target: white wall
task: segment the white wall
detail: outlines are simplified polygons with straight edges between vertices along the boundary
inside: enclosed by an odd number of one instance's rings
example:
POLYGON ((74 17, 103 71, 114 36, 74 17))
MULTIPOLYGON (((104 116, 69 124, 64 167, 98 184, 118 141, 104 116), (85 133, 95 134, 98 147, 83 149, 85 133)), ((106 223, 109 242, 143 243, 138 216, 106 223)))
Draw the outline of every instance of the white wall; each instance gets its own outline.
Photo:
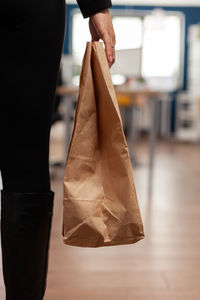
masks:
MULTIPOLYGON (((200 6, 200 0, 112 0, 113 5, 114 4, 131 5, 149 5, 174 6, 200 6)), ((76 3, 76 1, 74 0, 66 0, 67 3, 76 3)))

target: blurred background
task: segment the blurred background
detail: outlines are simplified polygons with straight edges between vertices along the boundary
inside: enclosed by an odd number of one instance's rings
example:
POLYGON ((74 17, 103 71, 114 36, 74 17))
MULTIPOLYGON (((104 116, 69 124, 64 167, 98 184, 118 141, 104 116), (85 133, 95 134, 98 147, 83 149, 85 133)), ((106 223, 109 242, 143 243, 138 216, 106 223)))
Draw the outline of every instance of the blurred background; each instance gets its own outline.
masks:
MULTIPOLYGON (((45 300, 65 299, 78 300, 200 300, 200 94, 200 0, 113 0, 113 6, 111 10, 116 37, 116 62, 111 69, 111 73, 122 117, 124 129, 128 143, 137 193, 146 236, 144 240, 132 245, 99 248, 95 249, 72 247, 63 244, 61 232, 62 231, 63 179, 68 148, 71 137, 78 92, 79 78, 86 42, 91 40, 88 25, 88 19, 83 19, 75 1, 68 0, 66 6, 66 34, 59 78, 51 133, 50 164, 52 187, 56 194, 51 243, 48 282, 45 300)), ((0 291, 4 295, 3 284, 0 291)))

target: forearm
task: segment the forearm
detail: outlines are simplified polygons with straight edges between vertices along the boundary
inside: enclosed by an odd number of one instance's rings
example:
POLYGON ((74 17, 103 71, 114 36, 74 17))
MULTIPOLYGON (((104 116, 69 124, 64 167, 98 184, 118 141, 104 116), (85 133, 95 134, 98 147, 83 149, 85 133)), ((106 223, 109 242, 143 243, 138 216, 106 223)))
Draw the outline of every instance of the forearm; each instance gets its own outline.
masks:
POLYGON ((110 8, 112 7, 112 3, 111 0, 77 0, 77 2, 80 8, 82 14, 84 18, 90 17, 92 15, 101 11, 105 9, 110 8))

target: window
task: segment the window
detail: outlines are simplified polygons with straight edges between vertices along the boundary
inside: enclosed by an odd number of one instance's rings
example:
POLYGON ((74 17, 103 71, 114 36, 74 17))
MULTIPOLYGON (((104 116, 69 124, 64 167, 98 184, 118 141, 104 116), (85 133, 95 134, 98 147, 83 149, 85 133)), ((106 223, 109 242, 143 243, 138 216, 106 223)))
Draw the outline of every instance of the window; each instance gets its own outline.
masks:
POLYGON ((181 19, 177 16, 157 16, 152 15, 144 17, 144 35, 143 44, 142 67, 142 73, 144 77, 165 77, 176 76, 180 69, 180 56, 181 34, 181 19))
POLYGON ((83 57, 84 52, 86 47, 86 42, 91 40, 90 32, 89 31, 88 20, 84 20, 81 14, 82 13, 75 13, 73 17, 72 26, 72 52, 74 60, 74 63, 77 65, 81 65, 83 57))
MULTIPOLYGON (((131 76, 131 71, 127 69, 137 70, 136 74, 141 74, 145 79, 158 78, 167 78, 174 82, 170 85, 176 88, 181 84, 183 70, 182 67, 183 50, 181 47, 183 40, 183 29, 184 31, 183 17, 180 13, 172 12, 167 12, 160 9, 157 9, 152 12, 139 12, 128 10, 112 10, 113 23, 116 34, 116 50, 121 58, 121 62, 113 68, 116 70, 120 65, 119 74, 122 69, 123 64, 123 70, 127 70, 127 76, 131 76), (128 58, 124 61, 124 55, 128 49, 130 53, 128 58), (126 64, 128 59, 130 63, 126 64), (132 60, 130 55, 133 55, 132 60)), ((82 60, 85 48, 86 42, 91 40, 88 24, 88 20, 84 20, 81 14, 76 12, 73 17, 73 28, 72 32, 73 36, 72 43, 72 52, 75 60, 75 64, 80 65, 82 60)))
POLYGON ((137 17, 113 17, 113 25, 115 30, 116 36, 116 50, 131 49, 141 48, 142 46, 142 38, 143 26, 141 18, 137 17))

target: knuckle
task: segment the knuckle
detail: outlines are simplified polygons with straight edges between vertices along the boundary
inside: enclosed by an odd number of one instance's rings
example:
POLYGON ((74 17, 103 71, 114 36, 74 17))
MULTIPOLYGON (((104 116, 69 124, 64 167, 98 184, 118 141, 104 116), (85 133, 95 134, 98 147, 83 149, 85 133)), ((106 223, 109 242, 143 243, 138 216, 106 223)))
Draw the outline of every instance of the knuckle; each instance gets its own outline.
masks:
POLYGON ((107 31, 104 31, 103 29, 102 33, 102 37, 106 39, 107 39, 109 35, 108 35, 107 31))

